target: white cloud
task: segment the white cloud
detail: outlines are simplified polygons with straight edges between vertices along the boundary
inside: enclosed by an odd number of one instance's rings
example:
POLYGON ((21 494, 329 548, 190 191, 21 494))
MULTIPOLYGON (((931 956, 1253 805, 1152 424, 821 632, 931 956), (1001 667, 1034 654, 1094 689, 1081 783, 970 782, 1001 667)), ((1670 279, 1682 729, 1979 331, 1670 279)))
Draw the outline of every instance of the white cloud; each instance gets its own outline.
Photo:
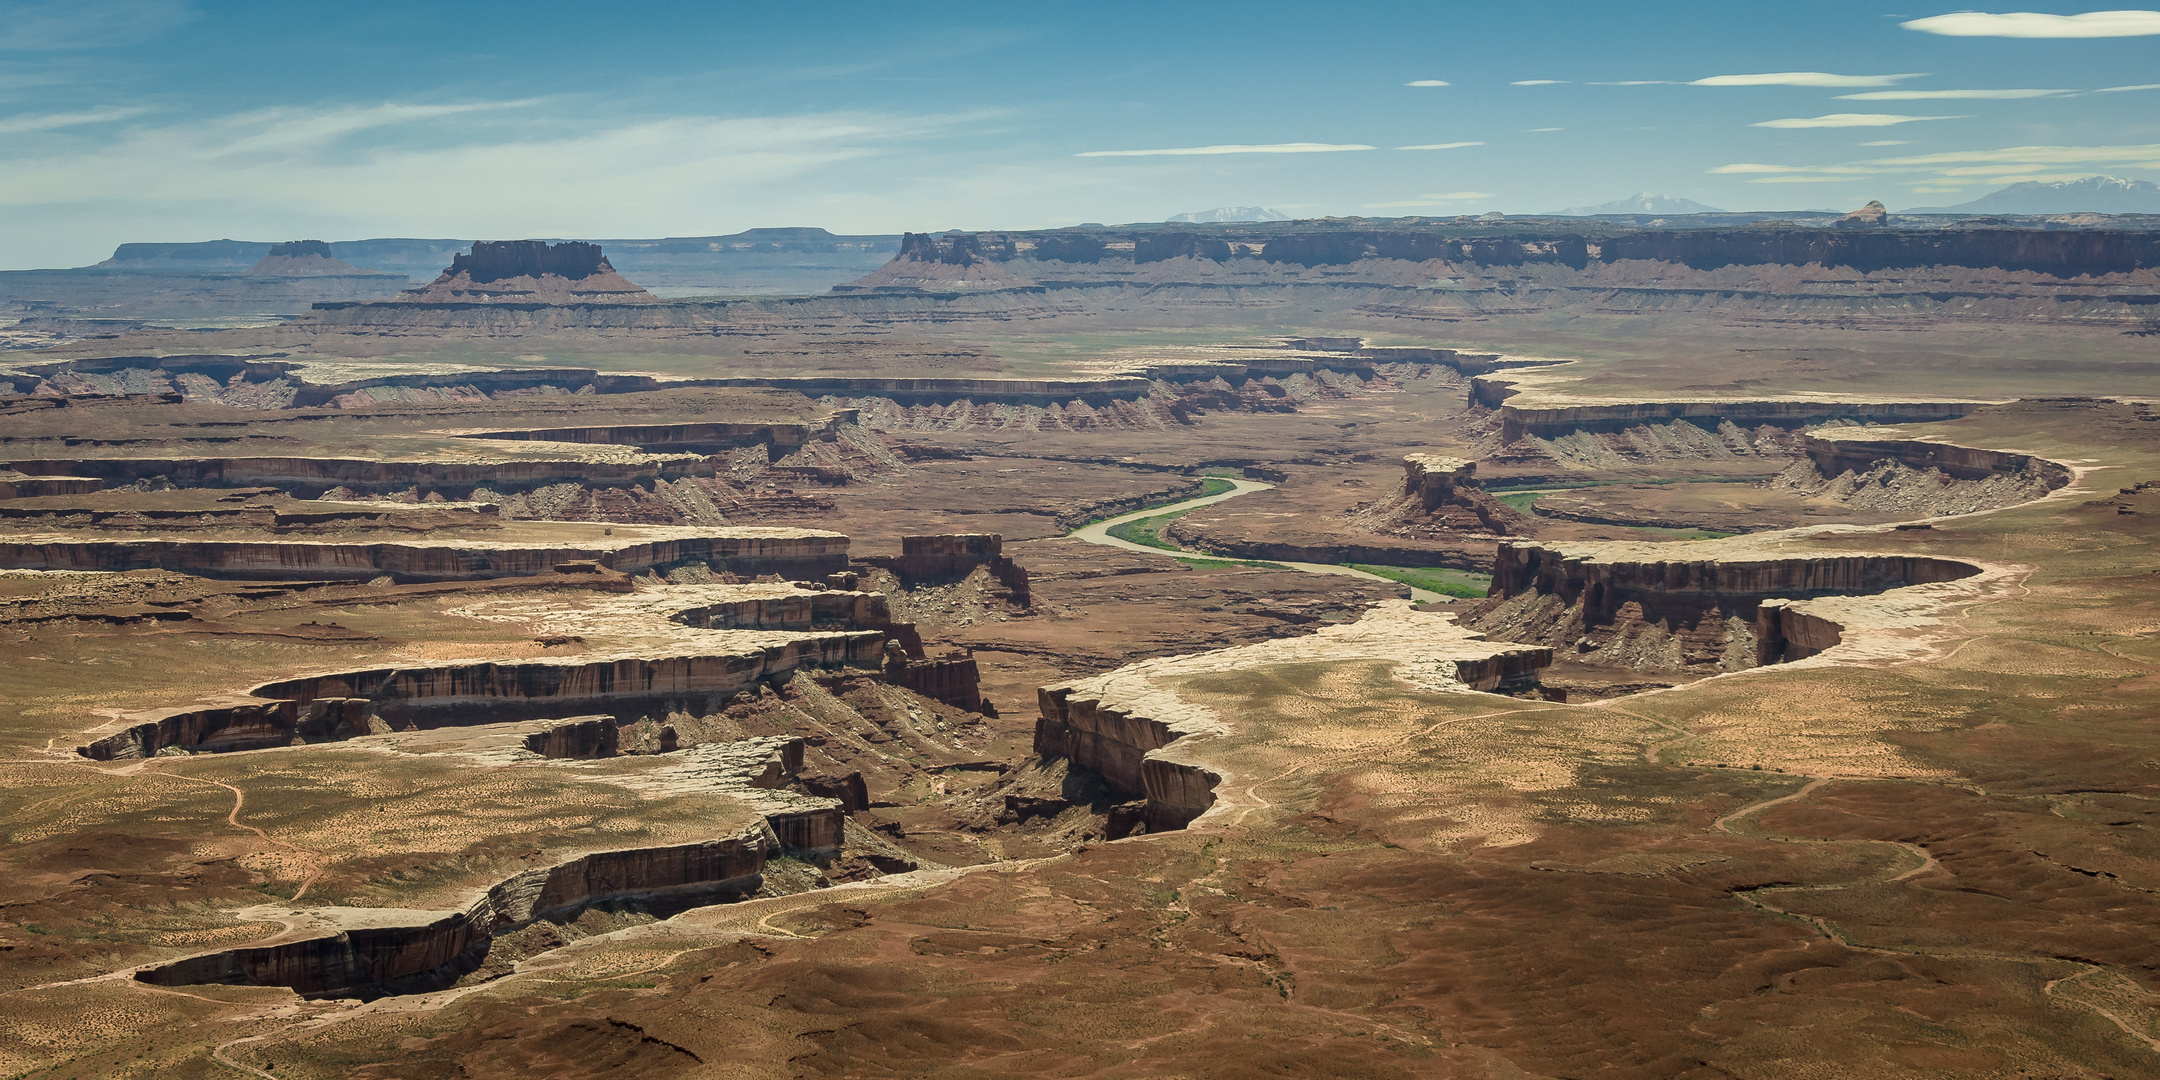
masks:
POLYGON ((1910 140, 1874 140, 1865 142, 1858 144, 1864 147, 1883 147, 1905 145, 1910 145, 1910 140))
POLYGON ((2006 100, 2051 97, 2077 93, 2077 91, 2057 89, 1966 89, 1962 90, 1898 90, 1865 92, 1838 96, 1837 100, 1862 100, 1866 101, 1956 99, 2006 100))
POLYGON ((1911 20, 1899 24, 1904 28, 1943 36, 2031 38, 2106 38, 2160 35, 2160 10, 2112 10, 2065 15, 2018 12, 1995 14, 1967 11, 1911 20))
POLYGON ((1902 80, 1921 77, 1917 74, 1861 75, 1844 75, 1814 72, 1787 72, 1777 73, 1737 75, 1719 75, 1693 81, 1688 85, 1705 86, 1786 86, 1809 87, 1852 87, 1891 86, 1902 80))
POLYGON ((1487 145, 1481 141, 1464 141, 1447 143, 1410 145, 1396 147, 1397 150, 1444 150, 1487 145))
POLYGON ((1494 194, 1472 191, 1429 194, 1406 200, 1368 204, 1363 209, 1389 209, 1412 208, 1438 205, 1452 202, 1475 201, 1485 200, 1494 198, 1494 194))
POLYGON ((1425 80, 1417 80, 1406 83, 1405 85, 1411 87, 1447 87, 1453 84, 1443 80, 1427 79, 1425 80))
POLYGON ((1540 128, 1524 129, 1530 133, 1535 133, 1556 132, 1564 130, 1562 127, 1538 127, 1540 128))
POLYGON ((1961 117, 1866 113, 1836 113, 1810 118, 1788 118, 1759 122, 1750 126, 1781 129, 1880 127, 1927 120, 1955 119, 1961 117))
POLYGON ((106 106, 82 112, 39 115, 21 115, 0 119, 0 134, 17 134, 55 130, 69 127, 121 121, 150 112, 147 108, 106 106))
POLYGON ((1926 165, 1991 162, 2037 162, 2053 164, 2121 164, 2160 159, 2160 144, 2087 147, 2029 146, 1992 150, 1955 151, 1907 157, 1879 159, 1878 165, 1926 165))
POLYGON ((1636 86, 1659 85, 1680 85, 1674 80, 1625 80, 1623 81, 1610 81, 1592 82, 1588 85, 1607 86, 1636 86))
POLYGON ((2107 93, 2153 90, 2160 89, 2160 83, 2140 84, 2101 88, 2094 92, 2107 93))
POLYGON ((1540 79, 1514 81, 1509 85, 1520 86, 1539 86, 1564 84, 1566 80, 1540 79))
POLYGON ((1131 150, 1089 151, 1074 155, 1085 158, 1169 156, 1204 156, 1242 154, 1290 154, 1364 151, 1375 150, 1375 146, 1360 144, 1332 144, 1303 142, 1275 144, 1229 144, 1195 147, 1131 150))

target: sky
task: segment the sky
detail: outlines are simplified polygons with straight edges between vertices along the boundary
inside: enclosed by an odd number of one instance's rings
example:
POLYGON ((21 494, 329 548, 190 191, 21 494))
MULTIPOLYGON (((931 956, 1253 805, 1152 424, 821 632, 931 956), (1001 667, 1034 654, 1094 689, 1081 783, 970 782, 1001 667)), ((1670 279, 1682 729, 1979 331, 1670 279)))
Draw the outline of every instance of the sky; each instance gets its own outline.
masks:
POLYGON ((1150 221, 1220 206, 1264 205, 1299 217, 1539 213, 1657 191, 1732 210, 1948 205, 2021 180, 2106 175, 2160 181, 2160 11, 2043 4, 1970 10, 1844 2, 1195 3, 732 3, 377 2, 334 5, 173 0, 0 0, 0 269, 88 265, 125 241, 700 236, 768 226, 818 226, 849 234, 1150 221))

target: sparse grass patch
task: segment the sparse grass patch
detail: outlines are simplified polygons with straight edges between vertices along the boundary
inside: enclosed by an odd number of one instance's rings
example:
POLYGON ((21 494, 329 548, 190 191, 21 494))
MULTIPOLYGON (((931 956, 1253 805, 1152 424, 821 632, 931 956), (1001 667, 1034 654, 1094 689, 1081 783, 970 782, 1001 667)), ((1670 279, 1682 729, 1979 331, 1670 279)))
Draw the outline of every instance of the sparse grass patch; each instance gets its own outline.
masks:
POLYGON ((1345 564, 1349 568, 1443 595, 1464 598, 1484 598, 1489 594, 1491 575, 1445 568, 1412 568, 1357 564, 1345 564))
POLYGON ((1252 560, 1242 560, 1190 557, 1180 556, 1177 561, 1188 566, 1196 568, 1228 568, 1237 567, 1279 570, 1291 570, 1292 568, 1280 563, 1252 560))

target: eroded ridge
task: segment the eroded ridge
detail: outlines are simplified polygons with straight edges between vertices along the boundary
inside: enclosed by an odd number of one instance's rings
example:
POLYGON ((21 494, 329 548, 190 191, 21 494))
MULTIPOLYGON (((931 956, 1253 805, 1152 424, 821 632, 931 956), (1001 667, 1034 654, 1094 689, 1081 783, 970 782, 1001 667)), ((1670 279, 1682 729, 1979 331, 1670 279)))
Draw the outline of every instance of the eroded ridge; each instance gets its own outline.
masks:
POLYGON ((1821 653, 1841 643, 1842 624, 1818 614, 1804 602, 1818 598, 1874 596, 1915 586, 1958 581, 1983 574, 1985 568, 1972 562, 1923 555, 1871 554, 1780 555, 1760 548, 1719 544, 1695 559, 1675 560, 1653 545, 1591 543, 1560 545, 1502 541, 1496 553, 1491 598, 1466 617, 1469 624, 1500 638, 1546 643, 1581 664, 1679 676, 1699 676, 1800 659, 1821 653))
POLYGON ((13 536, 0 541, 0 569, 99 571, 167 569, 204 576, 253 580, 368 580, 385 575, 404 580, 442 581, 537 575, 570 563, 591 563, 627 574, 697 562, 744 576, 775 574, 791 579, 817 579, 846 569, 849 538, 840 533, 793 528, 637 526, 596 530, 590 527, 557 526, 567 534, 562 542, 514 542, 452 538, 395 542, 116 539, 64 533, 13 536))
POLYGON ((1112 787, 1145 797, 1149 830, 1184 828, 1217 805, 1216 792, 1228 770, 1209 744, 1237 735, 1235 722, 1177 696, 1173 679, 1284 663, 1380 660, 1395 663, 1397 676, 1431 690, 1465 692, 1497 692, 1530 690, 1554 654, 1548 647, 1490 642, 1458 625, 1453 615, 1416 612, 1407 601, 1387 601, 1354 623, 1325 627, 1313 635, 1133 664, 1094 678, 1039 688, 1035 751, 1044 757, 1067 757, 1073 764, 1099 773, 1112 787))
POLYGON ((910 625, 893 623, 884 594, 776 584, 659 587, 617 594, 600 593, 579 604, 522 597, 475 605, 464 613, 476 618, 530 624, 564 640, 606 636, 636 646, 560 659, 478 659, 457 663, 383 667, 308 675, 261 684, 244 697, 205 702, 182 710, 129 714, 126 727, 77 748, 81 755, 98 760, 145 758, 170 750, 222 751, 340 740, 393 729, 465 726, 606 711, 636 715, 686 703, 712 707, 766 680, 800 669, 892 669, 894 643, 903 671, 922 662, 920 640, 910 625))

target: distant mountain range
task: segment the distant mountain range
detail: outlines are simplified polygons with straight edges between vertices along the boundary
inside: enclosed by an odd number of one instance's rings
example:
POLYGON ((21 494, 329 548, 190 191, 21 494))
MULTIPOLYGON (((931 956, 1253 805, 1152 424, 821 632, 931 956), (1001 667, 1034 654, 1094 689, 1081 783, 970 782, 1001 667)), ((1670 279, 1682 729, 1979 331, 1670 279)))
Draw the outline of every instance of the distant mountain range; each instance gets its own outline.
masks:
POLYGON ((1165 219, 1170 223, 1219 223, 1283 221, 1292 220, 1291 216, 1270 208, 1254 206, 1239 207, 1221 207, 1206 211, 1183 213, 1165 219))
POLYGON ((2160 186, 2151 182, 2106 176, 2096 176, 2070 181, 2024 181, 1967 202, 1945 207, 1916 207, 1899 212, 1907 214, 1940 213, 1963 213, 2017 215, 2040 215, 2073 213, 2160 214, 2160 186))
POLYGON ((1641 192, 1629 197, 1598 205, 1570 207, 1556 212, 1553 216, 1575 216, 1719 213, 1719 209, 1693 200, 1657 193, 1641 192))

